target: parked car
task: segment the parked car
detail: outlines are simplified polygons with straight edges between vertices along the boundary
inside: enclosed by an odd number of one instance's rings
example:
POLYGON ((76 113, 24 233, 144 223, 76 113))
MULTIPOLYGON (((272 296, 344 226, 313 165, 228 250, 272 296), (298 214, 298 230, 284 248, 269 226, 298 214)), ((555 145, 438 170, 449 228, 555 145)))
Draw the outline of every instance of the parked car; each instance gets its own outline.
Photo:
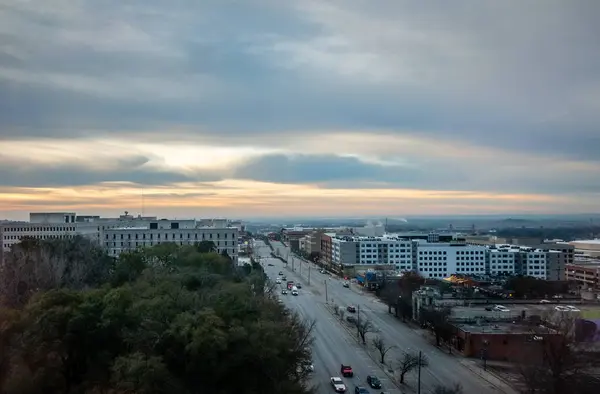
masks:
POLYGON ((295 285, 297 289, 301 289, 302 287, 303 286, 299 283, 296 283, 295 285))
POLYGON ((350 305, 347 307, 347 311, 351 313, 355 313, 356 311, 356 307, 351 305, 350 305))
POLYGON ((356 323, 357 319, 352 315, 348 315, 347 317, 346 315, 346 320, 350 323, 356 323))
POLYGON ((347 288, 351 287, 350 286, 349 282, 344 282, 343 285, 343 287, 347 288))

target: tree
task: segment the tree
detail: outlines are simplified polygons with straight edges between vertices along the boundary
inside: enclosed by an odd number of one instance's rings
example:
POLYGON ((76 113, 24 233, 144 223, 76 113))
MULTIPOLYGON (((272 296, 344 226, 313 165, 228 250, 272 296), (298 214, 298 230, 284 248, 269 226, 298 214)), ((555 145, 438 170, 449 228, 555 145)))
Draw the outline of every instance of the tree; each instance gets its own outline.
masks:
MULTIPOLYGON (((311 360, 310 348, 314 323, 288 311, 265 293, 270 288, 262 272, 255 270, 246 275, 233 268, 226 258, 216 253, 201 253, 193 246, 161 245, 158 249, 150 248, 123 254, 112 266, 111 276, 94 288, 59 288, 40 292, 28 301, 25 307, 13 313, 0 306, 0 392, 4 394, 149 393, 175 392, 189 394, 204 392, 219 394, 235 392, 263 392, 309 394, 307 371, 301 367, 311 360)), ((33 248, 29 256, 35 256, 37 252, 33 248)))
POLYGON ((427 358, 423 355, 419 356, 419 353, 413 353, 405 352, 398 360, 398 372, 400 375, 400 383, 404 385, 404 379, 406 374, 414 370, 419 367, 428 367, 428 362, 427 358))
POLYGON ((448 308, 435 309, 433 308, 421 308, 420 314, 421 324, 428 325, 430 326, 434 333, 436 338, 436 345, 440 346, 442 340, 450 344, 453 334, 454 336, 454 326, 449 323, 448 319, 452 311, 448 308))
POLYGON ((370 332, 375 332, 375 328, 371 321, 369 319, 365 318, 360 319, 360 318, 356 320, 356 323, 357 331, 362 341, 364 346, 366 343, 366 334, 370 332))
POLYGON ((200 242, 195 244, 196 249, 198 253, 213 253, 217 251, 217 247, 213 241, 204 240, 200 242))
POLYGON ((395 345, 390 345, 388 346, 385 342, 385 340, 380 336, 376 336, 378 337, 373 338, 372 343, 374 348, 379 352, 380 358, 380 362, 385 365, 385 358, 387 354, 391 349, 395 348, 395 345))
POLYGON ((597 364, 599 360, 596 355, 585 348, 574 342, 580 320, 568 313, 560 312, 544 316, 542 325, 547 328, 546 335, 536 335, 533 331, 531 341, 525 344, 525 351, 521 356, 521 361, 519 368, 522 383, 527 387, 529 393, 555 394, 568 392, 587 393, 596 393, 600 391, 600 382, 597 380, 592 366, 597 364))
POLYGON ((464 392, 462 386, 458 383, 455 384, 451 386, 438 385, 433 389, 432 394, 463 394, 464 392))
POLYGON ((20 243, 13 245, 10 252, 5 253, 0 270, 0 297, 7 306, 22 307, 34 293, 57 288, 65 288, 80 289, 101 284, 110 277, 111 260, 101 248, 84 237, 77 236, 72 238, 43 240, 24 238, 20 243))

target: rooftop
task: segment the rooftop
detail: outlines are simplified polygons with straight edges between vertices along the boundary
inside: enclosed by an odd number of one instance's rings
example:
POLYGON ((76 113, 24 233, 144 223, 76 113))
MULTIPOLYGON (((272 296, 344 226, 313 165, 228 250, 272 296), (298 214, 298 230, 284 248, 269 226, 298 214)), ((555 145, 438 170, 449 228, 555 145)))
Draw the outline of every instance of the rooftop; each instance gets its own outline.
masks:
POLYGON ((550 334, 554 332, 550 329, 542 326, 537 326, 528 324, 497 322, 492 323, 472 324, 456 324, 456 327, 466 332, 482 334, 550 334))
POLYGON ((594 239, 590 240, 580 240, 572 241, 569 243, 574 244, 596 244, 600 245, 600 239, 594 239))

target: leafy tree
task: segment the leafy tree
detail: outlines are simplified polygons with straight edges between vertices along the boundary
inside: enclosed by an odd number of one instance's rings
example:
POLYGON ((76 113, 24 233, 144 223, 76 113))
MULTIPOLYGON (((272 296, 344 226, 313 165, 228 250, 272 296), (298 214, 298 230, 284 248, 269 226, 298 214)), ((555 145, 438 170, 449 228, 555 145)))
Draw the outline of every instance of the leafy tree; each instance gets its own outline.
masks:
MULTIPOLYGON (((19 312, 0 308, 0 392, 8 394, 74 393, 153 393, 174 392, 188 394, 209 392, 217 394, 254 392, 305 394, 311 391, 307 381, 307 371, 300 367, 311 360, 310 348, 314 323, 306 321, 284 309, 268 292, 272 288, 261 270, 253 270, 248 273, 235 269, 227 258, 213 252, 199 253, 196 247, 164 243, 151 248, 125 253, 112 265, 110 276, 95 289, 75 289, 60 287, 39 293, 19 312)), ((34 246, 29 256, 36 256, 34 246)))
POLYGON ((213 241, 204 240, 200 242, 195 244, 196 249, 198 253, 213 253, 217 251, 217 248, 213 241))
POLYGON ((427 358, 423 355, 419 356, 419 353, 413 353, 405 352, 398 360, 398 372, 400 375, 400 383, 404 384, 405 375, 410 372, 420 367, 428 367, 428 362, 427 358))

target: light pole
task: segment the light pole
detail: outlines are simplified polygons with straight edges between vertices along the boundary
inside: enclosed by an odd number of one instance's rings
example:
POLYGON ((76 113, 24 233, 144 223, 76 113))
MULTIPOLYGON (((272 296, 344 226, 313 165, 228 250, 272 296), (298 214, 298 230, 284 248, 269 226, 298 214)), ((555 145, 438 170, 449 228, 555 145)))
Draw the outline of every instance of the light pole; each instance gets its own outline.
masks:
POLYGON ((421 369, 422 357, 422 353, 423 352, 419 351, 418 368, 418 382, 417 393, 420 394, 421 392, 421 369))
POLYGON ((308 284, 310 287, 310 280, 311 268, 309 265, 308 270, 308 284))
POLYGON ((328 299, 327 284, 327 279, 325 279, 324 282, 325 287, 325 291, 326 303, 328 303, 328 299))
POLYGON ((360 333, 360 305, 357 305, 357 338, 359 337, 360 333))

